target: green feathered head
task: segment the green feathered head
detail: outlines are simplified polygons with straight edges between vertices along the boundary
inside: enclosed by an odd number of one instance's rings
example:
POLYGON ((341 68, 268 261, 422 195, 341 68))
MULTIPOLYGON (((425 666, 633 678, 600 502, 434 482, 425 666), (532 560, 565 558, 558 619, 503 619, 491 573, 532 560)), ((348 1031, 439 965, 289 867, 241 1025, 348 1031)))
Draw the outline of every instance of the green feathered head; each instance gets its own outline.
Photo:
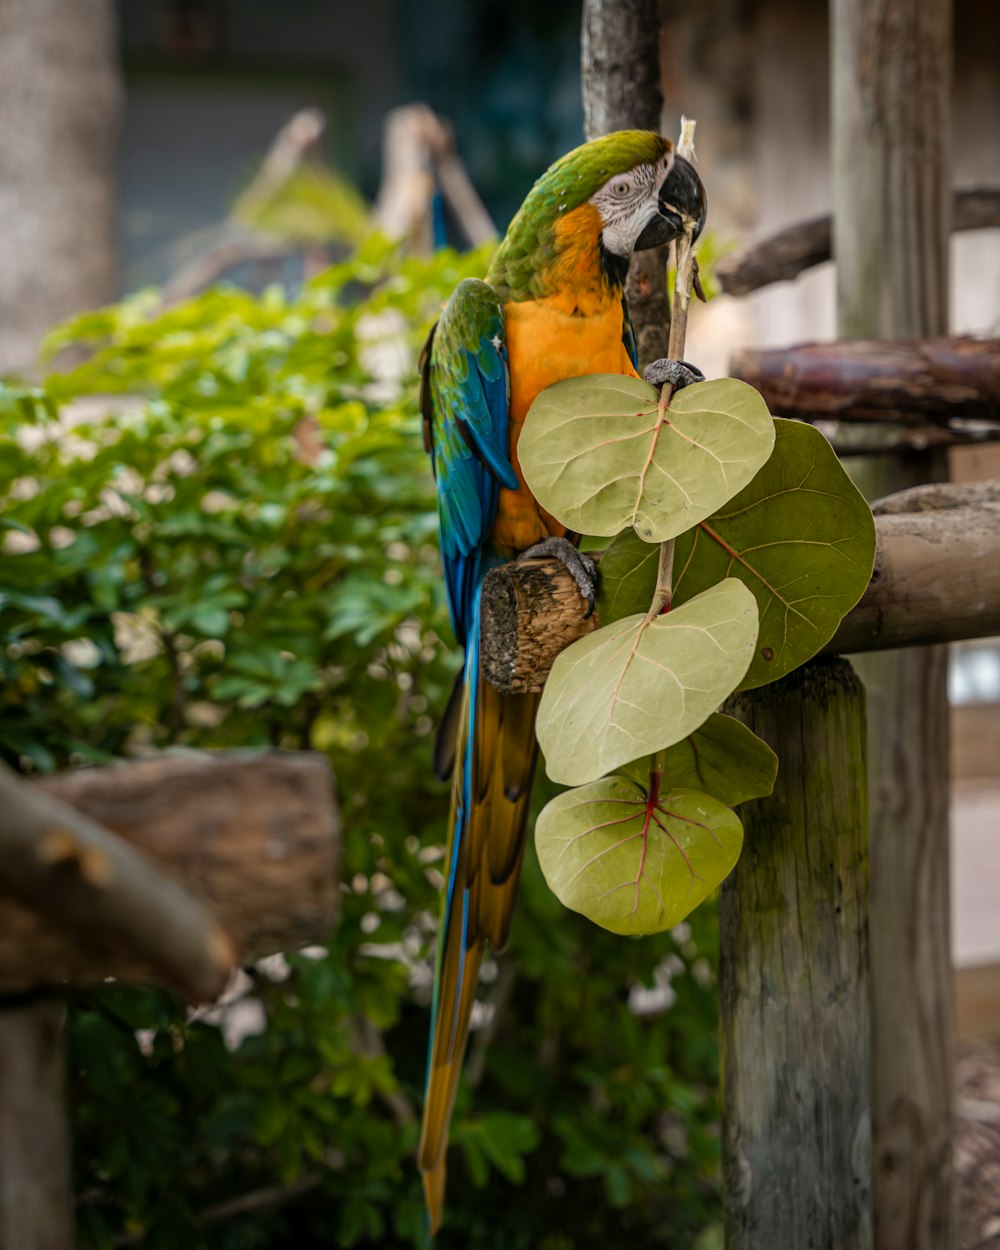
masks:
MULTIPOLYGON (((611 133, 581 146, 559 159, 538 179, 515 216, 491 266, 489 278, 504 301, 540 298, 551 291, 553 282, 564 281, 569 268, 556 266, 569 248, 593 253, 595 279, 620 285, 634 249, 667 242, 678 236, 688 218, 700 228, 705 214, 702 186, 690 165, 674 156, 671 141, 651 131, 628 130, 611 133), (673 187, 682 171, 684 186, 673 187)), ((576 282, 584 271, 579 265, 571 268, 576 282)))
POLYGON ((655 167, 669 155, 673 146, 669 140, 652 131, 625 130, 611 133, 579 146, 559 159, 535 182, 514 221, 526 214, 544 216, 572 210, 587 201, 614 176, 644 165, 655 167))

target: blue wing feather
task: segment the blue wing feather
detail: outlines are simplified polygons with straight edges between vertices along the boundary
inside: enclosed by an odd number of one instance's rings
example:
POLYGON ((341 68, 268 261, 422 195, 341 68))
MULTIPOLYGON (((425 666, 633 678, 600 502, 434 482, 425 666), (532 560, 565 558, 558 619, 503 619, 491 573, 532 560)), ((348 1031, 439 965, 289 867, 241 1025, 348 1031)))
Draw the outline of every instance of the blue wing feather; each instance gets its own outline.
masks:
POLYGON ((466 644, 480 582, 495 558, 489 548, 489 536, 496 514, 500 488, 517 489, 518 483, 508 452, 508 416, 509 386, 503 312, 497 293, 485 282, 468 278, 455 289, 433 334, 426 371, 426 416, 430 430, 430 444, 438 490, 442 556, 452 621, 460 643, 466 644))

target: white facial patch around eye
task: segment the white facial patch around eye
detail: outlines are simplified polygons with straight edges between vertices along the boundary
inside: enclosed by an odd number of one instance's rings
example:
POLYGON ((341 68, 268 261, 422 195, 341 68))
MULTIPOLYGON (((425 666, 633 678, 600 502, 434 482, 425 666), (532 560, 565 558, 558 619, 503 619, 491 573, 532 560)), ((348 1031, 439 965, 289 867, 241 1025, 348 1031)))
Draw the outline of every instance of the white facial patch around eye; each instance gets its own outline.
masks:
POLYGON ((655 165, 643 164, 611 177, 589 200, 600 212, 603 224, 602 239, 604 247, 614 254, 624 257, 631 256, 636 241, 657 212, 657 193, 672 165, 673 157, 671 152, 655 165))

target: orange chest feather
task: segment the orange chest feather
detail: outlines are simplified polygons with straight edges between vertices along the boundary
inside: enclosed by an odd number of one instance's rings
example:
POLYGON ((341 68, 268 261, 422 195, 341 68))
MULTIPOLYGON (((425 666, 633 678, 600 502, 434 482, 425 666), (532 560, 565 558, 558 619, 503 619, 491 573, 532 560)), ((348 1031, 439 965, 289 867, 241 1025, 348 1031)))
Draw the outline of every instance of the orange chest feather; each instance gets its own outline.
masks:
POLYGON ((517 491, 501 490, 497 517, 491 534, 497 547, 519 552, 549 536, 562 536, 566 529, 540 507, 523 482, 516 446, 525 416, 536 396, 547 386, 567 378, 596 373, 636 374, 622 340, 623 320, 621 298, 609 291, 605 298, 571 299, 564 295, 539 300, 510 303, 505 308, 506 336, 509 360, 511 394, 509 415, 511 461, 522 484, 517 491))

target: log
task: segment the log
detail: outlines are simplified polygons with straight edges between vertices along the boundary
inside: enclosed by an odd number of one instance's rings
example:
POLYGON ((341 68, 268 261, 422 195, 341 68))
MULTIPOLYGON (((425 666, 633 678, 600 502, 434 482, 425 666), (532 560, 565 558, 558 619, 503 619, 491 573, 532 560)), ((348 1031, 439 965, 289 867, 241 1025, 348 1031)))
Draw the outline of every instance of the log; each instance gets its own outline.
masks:
MULTIPOLYGON (((0 860, 0 875, 9 883, 0 895, 0 992, 22 991, 45 985, 97 983, 110 976, 123 980, 164 982, 162 944, 173 937, 147 917, 130 911, 134 864, 129 863, 118 887, 126 893, 115 923, 99 936, 92 928, 103 907, 103 874, 130 856, 154 879, 149 888, 156 899, 165 890, 191 893, 201 909, 210 909, 213 929, 227 936, 222 979, 231 967, 230 938, 244 959, 323 940, 330 925, 334 899, 334 873, 340 830, 328 763, 317 753, 249 752, 171 754, 109 767, 64 773, 19 786, 37 799, 58 800, 68 821, 39 844, 51 863, 44 912, 15 896, 6 850, 0 860), (95 843, 76 840, 83 823, 103 825, 106 841, 95 843), (117 845, 107 852, 108 829, 117 845)), ((184 985, 191 997, 208 998, 221 987, 184 985)))
POLYGON ((570 644, 599 627, 596 611, 587 619, 585 602, 565 565, 554 558, 515 561, 493 570, 485 577, 481 595, 481 663, 487 679, 501 692, 507 694, 537 692, 542 689, 556 657, 570 644))
POLYGON ((720 1026, 723 1105, 723 1174, 726 1250, 757 1250, 761 1247, 834 1247, 838 1250, 867 1250, 871 1247, 869 986, 868 979, 868 838, 865 778, 865 706, 863 689, 846 660, 816 660, 778 682, 741 697, 736 713, 779 754, 780 766, 773 795, 740 807, 746 837, 742 856, 723 886, 720 904, 720 1026))
POLYGON ((876 516, 878 548, 872 580, 861 601, 845 618, 824 651, 828 654, 853 653, 956 641, 1000 635, 1000 501, 973 507, 956 507, 943 512, 932 511, 888 513, 876 516))
POLYGON ((853 422, 899 422, 906 425, 982 421, 1000 424, 1000 339, 979 340, 967 337, 943 337, 918 341, 851 340, 832 343, 809 343, 778 350, 747 350, 735 354, 729 372, 758 389, 775 415, 812 421, 822 418, 853 422))
MULTIPOLYGON (((721 258, 715 266, 715 274, 724 294, 742 296, 776 282, 791 280, 807 269, 832 259, 832 216, 825 214, 786 227, 721 258)), ((952 232, 1000 227, 1000 188, 981 187, 954 191, 952 212, 952 232)))
MULTIPOLYGON (((876 504, 877 555, 872 579, 861 601, 844 619, 824 654, 847 654, 1000 635, 1000 481, 958 485, 921 487, 894 495, 876 504)), ((503 693, 540 692, 559 652, 600 625, 597 615, 584 619, 585 606, 568 572, 558 560, 517 561, 492 571, 484 581, 482 596, 482 655, 485 677, 503 693)))

